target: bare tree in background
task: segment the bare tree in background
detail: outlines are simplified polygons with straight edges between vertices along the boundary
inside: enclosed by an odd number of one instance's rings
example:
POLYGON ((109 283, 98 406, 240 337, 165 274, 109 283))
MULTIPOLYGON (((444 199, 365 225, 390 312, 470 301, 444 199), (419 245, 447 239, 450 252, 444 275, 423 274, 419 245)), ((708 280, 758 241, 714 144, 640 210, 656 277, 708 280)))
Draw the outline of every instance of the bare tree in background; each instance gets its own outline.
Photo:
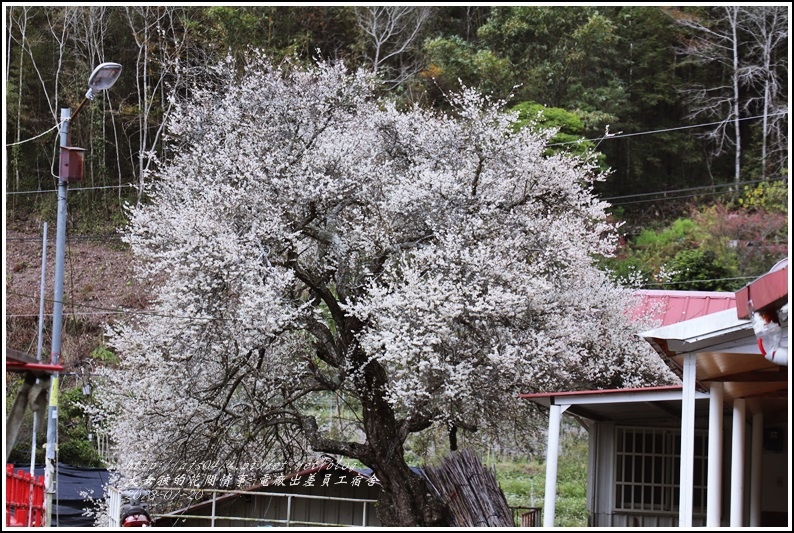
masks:
MULTIPOLYGON (((32 20, 31 8, 21 7, 15 19, 10 7, 8 13, 8 42, 9 46, 8 55, 10 61, 12 43, 20 47, 20 67, 17 108, 17 142, 20 142, 21 123, 24 117, 22 99, 24 89, 22 59, 25 55, 30 59, 31 69, 40 86, 42 96, 51 117, 53 127, 59 122, 59 96, 60 80, 65 68, 69 34, 72 25, 69 21, 74 17, 75 7, 54 7, 46 12, 46 32, 52 36, 52 50, 46 67, 41 66, 42 59, 35 49, 38 44, 28 36, 28 25, 32 20), (15 26, 19 33, 15 33, 15 26)), ((56 161, 58 146, 52 145, 51 161, 56 161)), ((17 189, 21 175, 15 170, 17 189)))
POLYGON ((787 114, 786 85, 783 80, 788 78, 787 50, 788 28, 787 8, 780 6, 719 6, 707 9, 705 17, 697 17, 688 12, 673 10, 667 11, 676 19, 677 23, 690 31, 679 52, 699 66, 720 65, 725 83, 717 83, 711 86, 700 85, 689 88, 687 94, 690 106, 689 119, 700 117, 716 121, 714 127, 703 136, 715 143, 711 155, 718 156, 735 148, 734 179, 738 185, 741 172, 742 138, 739 121, 754 114, 762 117, 761 177, 766 178, 770 172, 776 172, 787 166, 787 114))
MULTIPOLYGON (((9 29, 7 33, 7 55, 5 80, 9 79, 10 71, 12 44, 16 43, 20 44, 19 49, 19 62, 18 93, 16 112, 16 133, 15 140, 16 146, 12 150, 12 159, 16 160, 16 156, 19 144, 21 140, 21 129, 23 81, 23 66, 25 54, 25 43, 27 32, 27 28, 29 7, 20 6, 18 14, 15 19, 15 11, 14 7, 9 7, 8 12, 8 21, 9 29), (13 27, 15 24, 19 32, 19 37, 16 37, 13 27)), ((18 164, 13 164, 15 178, 16 190, 19 190, 20 169, 18 164)))
POLYGON ((356 8, 355 12, 358 26, 367 40, 365 53, 365 60, 371 67, 373 73, 378 75, 391 84, 398 85, 420 69, 419 63, 411 52, 419 43, 423 27, 430 15, 432 8, 425 6, 369 6, 356 8))
MULTIPOLYGON (((10 66, 11 44, 16 43, 20 48, 20 53, 28 56, 32 64, 32 68, 40 82, 50 113, 54 120, 58 121, 58 95, 58 80, 62 69, 67 28, 66 20, 70 13, 70 8, 66 7, 62 10, 48 13, 47 20, 49 30, 57 47, 56 58, 52 60, 55 64, 54 73, 54 83, 50 84, 40 69, 36 60, 36 56, 27 37, 27 25, 29 21, 31 7, 20 7, 21 11, 15 19, 9 7, 9 45, 8 54, 10 66), (50 92, 48 88, 51 84, 54 96, 50 98, 50 92), (18 38, 14 32, 14 25, 19 31, 18 38), (62 13, 63 18, 59 17, 62 13)), ((20 88, 22 85, 22 76, 20 72, 20 88)))
POLYGON ((174 88, 179 85, 179 70, 177 66, 185 40, 179 35, 177 10, 180 6, 136 6, 126 8, 127 21, 133 33, 138 50, 135 70, 137 93, 137 110, 135 116, 139 126, 135 130, 138 136, 137 146, 130 142, 130 148, 137 147, 137 153, 131 153, 130 157, 137 160, 138 202, 141 201, 147 176, 167 118, 170 114, 174 101, 170 96, 174 88))
POLYGON ((787 166, 788 153, 787 114, 788 103, 786 92, 787 85, 782 78, 781 73, 788 79, 787 45, 788 41, 788 14, 785 6, 753 6, 744 8, 743 26, 749 39, 748 53, 752 60, 741 69, 742 80, 745 85, 756 87, 759 94, 756 98, 762 117, 761 178, 766 179, 769 173, 778 173, 787 166))
POLYGON ((708 12, 714 17, 708 19, 695 17, 690 14, 675 10, 669 11, 676 19, 678 24, 692 31, 678 52, 700 65, 718 64, 723 67, 727 77, 727 83, 710 86, 700 85, 689 88, 687 94, 690 106, 689 120, 705 116, 716 121, 712 129, 704 134, 705 138, 715 143, 711 155, 718 156, 735 147, 734 180, 738 186, 741 168, 740 93, 739 28, 740 6, 719 6, 708 12))
MULTIPOLYGON (((103 6, 85 6, 76 10, 75 15, 70 21, 73 26, 71 33, 75 55, 82 60, 82 63, 92 68, 102 63, 116 58, 108 58, 105 54, 105 43, 109 41, 108 37, 110 17, 109 7, 103 6)), ((106 139, 108 135, 106 120, 101 120, 97 125, 93 119, 89 123, 90 133, 88 137, 88 147, 93 159, 101 163, 88 165, 88 174, 89 184, 93 186, 106 177, 107 167, 105 163, 106 153, 106 147, 110 145, 119 146, 115 134, 115 122, 112 114, 111 119, 113 126, 114 140, 110 142, 106 139)), ((109 101, 110 95, 105 91, 100 91, 98 95, 102 116, 110 108, 109 101)), ((117 164, 119 188, 119 197, 121 194, 122 171, 121 166, 117 164)), ((118 149, 115 155, 118 159, 118 149)))

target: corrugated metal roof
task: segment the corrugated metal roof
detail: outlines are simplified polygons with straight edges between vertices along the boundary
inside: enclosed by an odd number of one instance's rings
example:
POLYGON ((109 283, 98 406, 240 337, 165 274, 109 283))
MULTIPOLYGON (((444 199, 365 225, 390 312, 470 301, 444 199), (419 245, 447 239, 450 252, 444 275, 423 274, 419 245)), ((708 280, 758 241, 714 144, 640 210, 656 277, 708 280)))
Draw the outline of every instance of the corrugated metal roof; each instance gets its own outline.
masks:
POLYGON ((552 398, 566 396, 584 396, 610 394, 630 394, 638 392, 658 392, 681 391, 682 385, 668 385, 666 386, 647 387, 635 388, 612 389, 573 391, 567 391, 539 393, 525 393, 519 394, 519 398, 538 399, 552 398))
MULTIPOLYGON (((633 312, 633 318, 650 315, 660 321, 655 330, 642 334, 671 365, 679 369, 683 367, 682 357, 674 348, 697 351, 697 381, 702 385, 712 381, 723 382, 725 406, 731 406, 735 398, 747 399, 747 410, 751 413, 765 413, 775 417, 786 413, 789 408, 787 368, 776 365, 760 356, 751 322, 737 317, 737 297, 734 293, 694 291, 639 290, 640 302, 633 312), (676 344, 688 343, 684 348, 676 344)), ((653 410, 661 403, 662 409, 668 416, 680 408, 680 401, 649 402, 642 413, 637 406, 617 409, 616 405, 623 406, 625 393, 617 391, 568 391, 559 393, 521 394, 522 397, 543 405, 555 401, 556 397, 572 398, 574 394, 580 394, 589 403, 576 406, 578 415, 595 420, 605 419, 627 419, 633 416, 652 417, 653 410)), ((784 265, 777 265, 772 272, 788 272, 784 265)), ((708 402, 698 402, 707 407, 708 402)), ((646 389, 653 392, 655 388, 646 389)))
MULTIPOLYGON (((284 483, 296 478, 326 470, 334 472, 339 471, 362 476, 369 485, 369 480, 373 480, 372 484, 380 486, 380 481, 373 474, 372 470, 356 470, 334 460, 324 461, 317 462, 309 468, 297 471, 284 475, 280 483, 284 483)), ((155 521, 162 519, 165 520, 190 513, 194 513, 198 510, 213 505, 213 500, 207 500, 187 506, 159 517, 155 521)), ((214 497, 214 503, 229 501, 239 497, 239 489, 236 493, 232 490, 224 493, 222 489, 218 491, 224 494, 214 497)), ((268 484, 256 483, 244 489, 246 491, 262 491, 271 488, 281 486, 276 484, 268 484)), ((313 489, 315 485, 306 485, 313 489)), ((318 486, 318 489, 323 487, 318 486)))
POLYGON ((661 321, 660 326, 665 326, 722 311, 736 307, 735 293, 729 292, 655 290, 640 290, 641 302, 634 315, 636 317, 643 316, 649 313, 653 313, 653 318, 661 321))

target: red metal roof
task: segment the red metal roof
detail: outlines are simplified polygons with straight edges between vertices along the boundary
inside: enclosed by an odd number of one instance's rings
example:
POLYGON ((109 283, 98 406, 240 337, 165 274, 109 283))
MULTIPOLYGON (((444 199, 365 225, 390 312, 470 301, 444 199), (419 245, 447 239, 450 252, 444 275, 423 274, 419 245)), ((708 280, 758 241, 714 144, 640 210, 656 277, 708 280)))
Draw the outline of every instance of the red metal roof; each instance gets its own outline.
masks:
POLYGON ((657 391, 669 391, 682 389, 682 385, 670 385, 668 386, 660 386, 635 388, 613 389, 591 390, 573 391, 534 393, 523 393, 519 394, 519 398, 542 398, 562 396, 583 395, 606 394, 627 393, 657 391))
POLYGON ((656 312, 654 318, 661 321, 660 327, 703 316, 736 307, 736 298, 734 293, 728 292, 657 290, 640 290, 639 293, 642 297, 640 305, 634 312, 634 317, 643 316, 652 311, 656 312))
POLYGON ((788 301, 788 286, 789 282, 788 265, 788 257, 778 263, 767 273, 747 285, 736 293, 737 309, 737 317, 741 319, 750 318, 749 304, 751 301, 754 311, 761 311, 767 308, 775 309, 780 307, 788 301))

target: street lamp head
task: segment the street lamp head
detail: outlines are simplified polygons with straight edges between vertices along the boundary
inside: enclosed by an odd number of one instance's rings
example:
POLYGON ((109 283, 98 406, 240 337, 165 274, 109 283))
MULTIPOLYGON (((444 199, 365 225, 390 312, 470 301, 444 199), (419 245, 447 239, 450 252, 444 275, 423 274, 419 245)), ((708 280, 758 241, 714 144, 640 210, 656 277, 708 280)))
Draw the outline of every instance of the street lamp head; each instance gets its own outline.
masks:
POLYGON ((73 120, 79 113, 82 109, 86 101, 95 99, 95 91, 102 91, 108 89, 117 81, 120 76, 122 68, 121 64, 112 62, 105 62, 96 67, 90 76, 88 81, 89 89, 79 107, 71 117, 65 120, 73 120))
POLYGON ((110 88, 118 79, 121 73, 122 65, 118 63, 110 62, 100 64, 96 67, 90 76, 88 81, 89 89, 86 94, 86 98, 92 100, 95 96, 94 91, 101 91, 110 88))

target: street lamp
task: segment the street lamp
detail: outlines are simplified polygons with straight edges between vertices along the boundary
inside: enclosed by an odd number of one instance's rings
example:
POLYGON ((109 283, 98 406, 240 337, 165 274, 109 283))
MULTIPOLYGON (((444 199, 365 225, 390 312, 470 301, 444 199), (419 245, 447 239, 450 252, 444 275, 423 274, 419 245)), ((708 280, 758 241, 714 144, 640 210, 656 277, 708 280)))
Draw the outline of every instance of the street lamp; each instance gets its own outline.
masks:
POLYGON ((88 84, 89 88, 82 102, 75 112, 72 118, 76 117, 87 100, 93 100, 95 96, 94 91, 101 91, 110 88, 117 80, 121 73, 122 67, 119 63, 106 62, 101 64, 95 68, 89 78, 88 84))
MULTIPOLYGON (((58 365, 60 359, 63 304, 63 296, 66 232, 68 182, 82 179, 84 149, 70 146, 70 122, 82 109, 86 101, 94 99, 94 92, 108 89, 115 83, 121 74, 122 66, 117 63, 102 63, 94 69, 88 80, 89 89, 73 116, 69 108, 61 108, 60 149, 56 242, 56 258, 54 287, 51 364, 58 365)), ((45 482, 47 498, 45 527, 52 527, 52 503, 54 475, 55 449, 57 433, 58 385, 59 372, 54 372, 51 380, 48 413, 45 477, 45 482)))

